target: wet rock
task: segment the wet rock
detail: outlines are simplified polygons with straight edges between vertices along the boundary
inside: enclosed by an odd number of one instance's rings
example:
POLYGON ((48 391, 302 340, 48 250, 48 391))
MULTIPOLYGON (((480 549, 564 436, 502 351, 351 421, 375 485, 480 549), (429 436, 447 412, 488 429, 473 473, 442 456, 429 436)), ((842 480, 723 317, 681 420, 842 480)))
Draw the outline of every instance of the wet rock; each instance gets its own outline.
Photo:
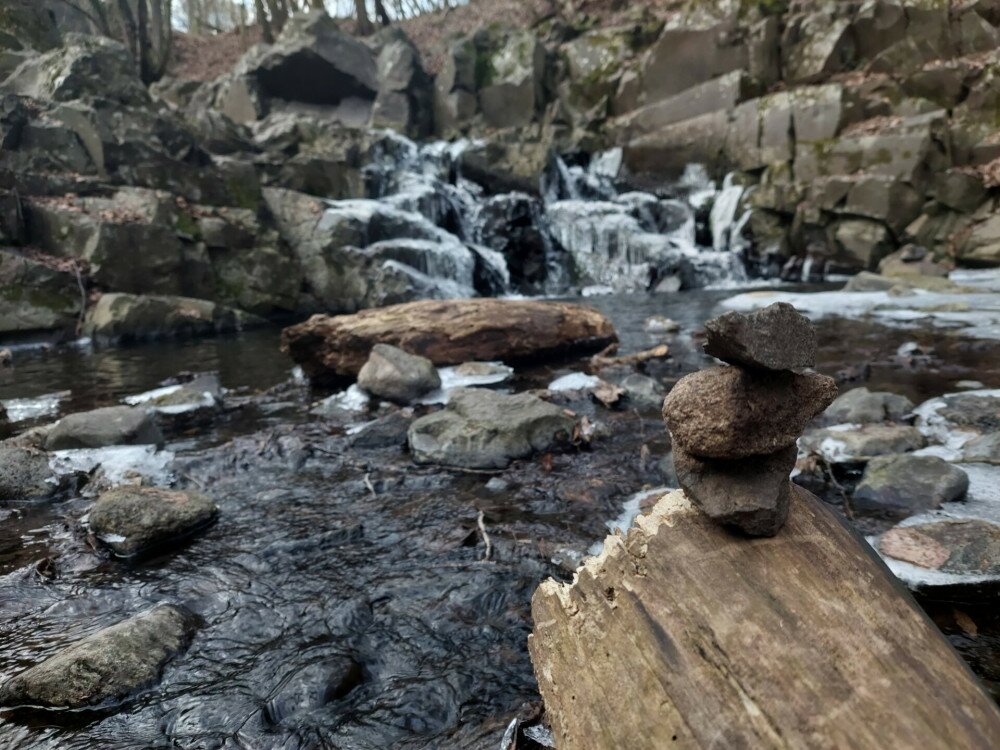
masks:
POLYGON ((55 331, 71 333, 79 319, 82 302, 80 289, 75 274, 9 251, 0 251, 0 333, 35 333, 43 331, 55 331))
POLYGON ((883 391, 871 391, 865 387, 859 387, 846 392, 837 397, 827 409, 824 416, 829 423, 869 424, 900 421, 913 410, 914 404, 905 396, 883 391))
POLYGON ((377 62, 378 93, 372 109, 371 126, 392 129, 414 138, 426 137, 430 132, 433 124, 433 93, 432 80, 423 67, 418 49, 399 27, 388 27, 379 34, 385 42, 378 51, 377 62))
POLYGON ((488 127, 499 128, 522 126, 532 123, 544 100, 544 82, 547 57, 544 47, 530 30, 512 29, 501 32, 487 28, 476 35, 475 40, 478 51, 475 71, 479 105, 485 123, 488 127))
POLYGON ((630 402, 635 405, 657 409, 661 408, 666 394, 666 389, 659 381, 638 373, 634 373, 624 378, 619 384, 624 390, 630 402))
POLYGON ((928 276, 946 278, 951 270, 946 264, 934 261, 925 248, 911 244, 884 258, 879 263, 878 270, 881 275, 892 277, 901 276, 928 276))
POLYGON ((694 373, 681 379, 670 392, 663 404, 663 415, 674 441, 689 453, 700 458, 737 459, 760 454, 768 454, 793 445, 807 423, 826 408, 836 397, 837 389, 833 379, 822 375, 773 372, 758 374, 735 367, 716 367, 694 373))
POLYGON ((58 488, 58 481, 54 471, 50 468, 48 456, 44 453, 34 449, 11 447, 0 447, 0 501, 20 500, 26 498, 51 496, 58 488))
POLYGON ((183 538, 212 522, 218 514, 218 508, 211 499, 199 493, 176 491, 147 487, 123 487, 107 492, 99 497, 89 515, 90 530, 119 557, 131 557, 159 547, 171 541, 183 538))
POLYGON ((788 516, 790 493, 789 475, 795 464, 797 451, 793 445, 772 454, 731 461, 719 460, 701 460, 689 454, 677 445, 673 447, 673 460, 678 482, 689 498, 705 513, 717 522, 736 528, 752 536, 772 536, 780 530, 788 516))
POLYGON ((293 716, 319 708, 333 701, 340 699, 362 682, 363 676, 362 666, 350 657, 343 656, 308 665, 288 677, 265 706, 266 717, 271 723, 278 724, 293 716))
POLYGON ((618 339, 608 319, 593 309, 577 305, 523 300, 470 299, 466 300, 424 301, 368 310, 352 315, 331 317, 318 315, 301 324, 284 329, 281 346, 314 382, 335 382, 356 378, 375 343, 385 343, 417 351, 437 365, 460 364, 470 360, 501 360, 510 362, 551 358, 565 353, 595 351, 618 339))
POLYGON ((892 528, 880 537, 878 544, 879 550, 883 555, 924 568, 960 575, 1000 575, 1000 526, 983 520, 950 520, 892 528))
POLYGON ((899 295, 911 294, 913 290, 922 290, 946 293, 960 293, 970 291, 947 278, 935 276, 911 274, 892 276, 888 276, 866 272, 861 272, 851 278, 842 291, 849 292, 877 292, 884 291, 899 295))
POLYGON ((154 416, 145 409, 126 406, 116 406, 68 415, 57 422, 48 433, 45 439, 45 450, 59 450, 102 447, 116 445, 161 445, 164 439, 154 416))
POLYGON ((361 431, 354 435, 351 441, 352 447, 359 449, 373 449, 400 448, 407 444, 407 432, 413 420, 401 411, 396 411, 385 416, 364 427, 361 431))
POLYGON ((705 326, 707 337, 704 347, 705 353, 732 364, 771 370, 790 370, 811 367, 815 364, 816 350, 816 335, 811 323, 790 304, 779 302, 750 313, 728 312, 707 322, 705 326))
POLYGON ((43 662, 8 680, 0 689, 0 706, 35 706, 59 708, 81 708, 120 703, 139 690, 152 685, 158 680, 165 665, 186 648, 197 629, 195 617, 186 609, 173 605, 161 605, 91 635, 61 651, 43 662))
POLYGON ((133 406, 142 406, 150 409, 163 416, 176 416, 197 412, 215 412, 223 403, 223 390, 217 373, 203 373, 186 377, 183 382, 166 385, 148 392, 124 398, 124 403, 133 406))
POLYGON ((1000 465, 1000 432, 995 432, 975 437, 964 445, 962 452, 962 461, 974 463, 986 463, 1000 465))
POLYGON ((965 472, 937 457, 929 456, 896 455, 873 458, 868 464, 851 500, 851 507, 858 513, 892 519, 898 519, 937 508, 943 503, 962 499, 968 490, 969 478, 965 472))
POLYGON ((812 431, 805 434, 800 441, 800 446, 806 450, 819 454, 832 463, 863 462, 877 456, 909 452, 925 447, 927 442, 923 434, 915 427, 904 425, 869 424, 858 429, 848 430, 825 429, 812 431))
POLYGON ((506 395, 483 389, 455 389, 446 408, 416 420, 408 431, 409 446, 417 463, 430 463, 467 468, 490 469, 504 468, 516 459, 528 457, 535 452, 549 449, 562 440, 569 440, 576 421, 558 407, 529 394, 506 395))
POLYGON ((937 415, 944 420, 947 425, 961 429, 970 429, 982 432, 995 432, 1000 431, 1000 392, 991 392, 986 394, 967 393, 947 396, 943 397, 943 406, 937 411, 937 415))
POLYGON ((426 358, 411 354, 396 347, 385 344, 375 344, 367 361, 358 374, 358 385, 375 396, 399 403, 408 403, 441 386, 441 379, 432 362, 426 358))
POLYGON ((124 343, 161 338, 209 336, 262 325, 264 321, 256 316, 205 300, 170 296, 148 296, 116 293, 103 295, 89 311, 84 326, 84 334, 106 343, 124 343))

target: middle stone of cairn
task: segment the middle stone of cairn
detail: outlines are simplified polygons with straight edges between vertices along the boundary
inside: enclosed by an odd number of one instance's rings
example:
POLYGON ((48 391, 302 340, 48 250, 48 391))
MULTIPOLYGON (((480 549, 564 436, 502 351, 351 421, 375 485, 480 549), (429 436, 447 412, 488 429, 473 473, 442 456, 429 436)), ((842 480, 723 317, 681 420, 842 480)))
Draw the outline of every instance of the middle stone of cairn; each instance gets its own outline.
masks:
POLYGON ((837 387, 831 378, 811 372, 796 372, 815 365, 816 336, 811 323, 788 303, 776 303, 750 314, 730 312, 707 322, 705 352, 730 364, 711 368, 685 376, 673 388, 663 403, 663 415, 673 441, 673 460, 679 484, 691 500, 713 520, 755 536, 774 536, 787 520, 791 490, 789 476, 797 457, 796 441, 807 424, 837 397, 837 387))

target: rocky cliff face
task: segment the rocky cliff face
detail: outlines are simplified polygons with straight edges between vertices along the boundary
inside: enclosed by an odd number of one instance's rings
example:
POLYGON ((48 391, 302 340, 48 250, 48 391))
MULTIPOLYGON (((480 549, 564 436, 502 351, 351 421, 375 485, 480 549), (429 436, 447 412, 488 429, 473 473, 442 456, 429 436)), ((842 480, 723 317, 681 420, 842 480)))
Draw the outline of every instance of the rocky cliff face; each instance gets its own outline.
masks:
MULTIPOLYGON (((264 316, 344 311, 416 298, 492 292, 512 279, 526 292, 544 287, 545 245, 560 245, 560 231, 544 234, 525 211, 516 234, 538 234, 523 258, 520 240, 485 227, 459 227, 469 215, 500 216, 530 204, 557 153, 594 168, 621 190, 639 186, 673 199, 664 189, 694 161, 734 187, 724 212, 745 217, 729 238, 747 248, 756 269, 798 278, 815 268, 869 270, 900 245, 914 242, 966 265, 1000 265, 1000 225, 995 215, 1000 97, 997 93, 1000 4, 994 1, 892 0, 768 3, 690 1, 664 20, 638 8, 622 26, 594 27, 579 19, 551 18, 534 28, 488 28, 452 42, 436 77, 425 71, 416 47, 396 28, 359 41, 324 16, 297 17, 274 46, 252 48, 231 72, 206 84, 166 80, 147 90, 136 77, 124 48, 109 40, 69 33, 59 39, 49 14, 30 3, 13 3, 0 18, 0 240, 5 266, 41 280, 28 309, 10 317, 18 335, 79 328, 79 303, 68 290, 200 299, 264 316), (381 127, 418 139, 472 137, 462 148, 439 148, 417 165, 404 144, 381 127), (431 190, 413 179, 432 167, 442 184, 431 190), (620 147, 621 159, 597 160, 594 155, 620 147), (521 192, 494 202, 491 194, 521 192)), ((569 277, 588 268, 578 257, 569 277)))

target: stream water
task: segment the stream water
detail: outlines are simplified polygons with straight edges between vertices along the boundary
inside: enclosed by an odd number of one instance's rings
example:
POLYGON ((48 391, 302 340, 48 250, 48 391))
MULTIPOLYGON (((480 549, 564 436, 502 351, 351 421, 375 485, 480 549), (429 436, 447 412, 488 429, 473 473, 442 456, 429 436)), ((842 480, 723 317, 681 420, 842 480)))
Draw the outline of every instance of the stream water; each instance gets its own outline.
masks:
MULTIPOLYGON (((177 456, 158 480, 210 491, 222 509, 220 522, 182 548, 132 565, 106 560, 87 545, 80 523, 92 501, 78 496, 47 504, 0 508, 0 679, 6 678, 87 634, 161 601, 182 602, 201 616, 203 625, 190 649, 167 666, 161 684, 118 712, 2 716, 0 746, 15 748, 496 748, 511 719, 536 715, 538 698, 525 644, 531 625, 529 606, 532 590, 547 576, 566 578, 581 555, 601 539, 634 492, 671 483, 662 461, 669 448, 657 410, 608 412, 585 398, 567 397, 567 406, 610 428, 591 448, 518 463, 504 472, 486 475, 414 466, 404 451, 396 415, 379 413, 320 420, 307 413, 319 395, 292 377, 291 363, 277 350, 277 329, 226 338, 123 349, 18 352, 13 368, 0 371, 0 399, 26 408, 44 395, 64 392, 38 420, 119 400, 186 370, 217 370, 228 392, 226 410, 213 423, 174 434, 166 449, 177 456), (349 436, 351 423, 379 419, 373 440, 349 436), (57 573, 52 579, 35 572, 38 561, 53 559, 57 573), (490 560, 476 522, 481 511, 491 539, 490 560)), ((832 319, 820 322, 822 371, 845 377, 867 363, 869 387, 888 386, 918 401, 952 390, 957 381, 973 378, 1000 387, 997 344, 832 319), (915 365, 899 361, 898 348, 916 337, 936 355, 915 365)), ((675 359, 654 366, 651 374, 669 381, 706 363, 691 335, 731 292, 695 290, 673 294, 610 295, 588 300, 611 316, 622 337, 622 352, 641 350, 665 339, 643 325, 652 314, 672 317, 682 332, 668 339, 675 359)), ((982 627, 974 639, 956 625, 965 605, 928 603, 928 608, 981 675, 995 679, 998 648, 987 613, 975 614, 982 627)), ((513 389, 539 387, 582 366, 578 361, 519 371, 513 389)))

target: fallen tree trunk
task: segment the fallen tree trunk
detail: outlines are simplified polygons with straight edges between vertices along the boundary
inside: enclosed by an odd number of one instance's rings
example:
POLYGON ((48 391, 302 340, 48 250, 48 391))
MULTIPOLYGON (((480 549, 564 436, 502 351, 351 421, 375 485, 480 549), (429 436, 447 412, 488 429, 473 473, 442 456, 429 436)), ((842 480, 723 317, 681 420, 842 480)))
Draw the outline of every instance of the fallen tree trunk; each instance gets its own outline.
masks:
POLYGON ((774 538, 750 539, 731 534, 700 513, 680 491, 669 494, 624 537, 609 537, 602 554, 586 561, 572 584, 544 581, 533 597, 534 632, 528 643, 549 719, 559 750, 698 748, 914 748, 942 750, 1000 747, 1000 712, 944 638, 870 551, 809 493, 795 486, 788 524, 774 538))
POLYGON ((282 347, 314 382, 334 383, 356 377, 375 343, 391 344, 429 359, 436 365, 454 365, 469 361, 502 360, 508 363, 545 358, 568 353, 598 351, 618 339, 613 326, 607 318, 592 308, 572 304, 538 301, 481 298, 461 300, 429 300, 371 309, 351 315, 332 316, 316 315, 305 322, 285 329, 282 335, 282 347))

